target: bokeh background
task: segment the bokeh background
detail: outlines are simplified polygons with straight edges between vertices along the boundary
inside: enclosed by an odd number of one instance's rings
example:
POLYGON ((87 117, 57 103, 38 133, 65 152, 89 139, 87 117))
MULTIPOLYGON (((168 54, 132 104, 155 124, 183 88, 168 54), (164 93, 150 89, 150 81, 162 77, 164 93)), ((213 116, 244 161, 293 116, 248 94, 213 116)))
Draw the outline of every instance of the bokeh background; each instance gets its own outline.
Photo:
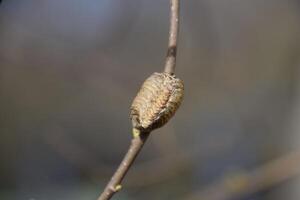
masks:
MULTIPOLYGON (((129 108, 132 100, 144 79, 152 73, 163 69, 167 46, 169 19, 169 0, 148 1, 144 0, 59 0, 3 0, 0 6, 0 199, 11 200, 81 200, 96 199, 123 157, 131 138, 131 126, 129 118, 129 108)), ((229 200, 299 200, 300 181, 297 177, 300 171, 300 0, 181 0, 181 24, 176 75, 185 81, 185 101, 174 118, 164 127, 154 132, 123 183, 124 189, 113 198, 117 200, 135 199, 156 200, 174 199, 229 200)))

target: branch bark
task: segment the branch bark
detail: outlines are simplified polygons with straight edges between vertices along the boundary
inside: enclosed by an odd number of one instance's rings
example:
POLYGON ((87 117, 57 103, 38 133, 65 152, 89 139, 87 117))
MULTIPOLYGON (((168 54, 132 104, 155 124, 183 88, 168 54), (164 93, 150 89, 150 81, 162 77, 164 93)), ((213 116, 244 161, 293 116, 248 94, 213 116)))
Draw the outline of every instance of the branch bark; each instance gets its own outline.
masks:
MULTIPOLYGON (((112 196, 122 188, 121 183, 125 176, 128 171, 132 165, 135 159, 141 150, 146 141, 150 134, 150 132, 140 132, 134 128, 133 134, 134 136, 131 142, 131 144, 124 158, 118 168, 105 188, 103 192, 97 200, 108 200, 112 198, 112 196)), ((171 74, 175 74, 176 54, 177 44, 177 40, 179 25, 179 0, 170 0, 170 26, 169 37, 168 50, 167 54, 165 67, 164 72, 171 74)))
POLYGON ((170 0, 171 5, 170 16, 170 21, 169 38, 167 54, 164 72, 171 74, 174 74, 175 72, 176 60, 178 38, 179 26, 179 9, 180 7, 179 0, 170 0))
POLYGON ((103 192, 98 199, 99 200, 106 200, 110 199, 113 195, 121 189, 121 185, 120 185, 126 174, 130 168, 138 154, 141 150, 148 137, 150 133, 140 133, 140 134, 132 139, 131 144, 126 154, 118 168, 107 185, 103 192))

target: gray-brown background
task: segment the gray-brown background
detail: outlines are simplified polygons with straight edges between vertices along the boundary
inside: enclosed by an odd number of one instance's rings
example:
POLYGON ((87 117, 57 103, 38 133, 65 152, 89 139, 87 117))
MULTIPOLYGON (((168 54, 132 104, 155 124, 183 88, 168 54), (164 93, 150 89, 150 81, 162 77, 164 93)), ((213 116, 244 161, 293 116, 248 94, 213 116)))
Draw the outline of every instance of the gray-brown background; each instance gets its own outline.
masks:
MULTIPOLYGON (((129 106, 142 81, 153 72, 163 70, 167 43, 169 2, 165 0, 156 1, 138 0, 59 0, 4 0, 0 5, 0 199, 35 200, 82 200, 95 199, 120 161, 130 142, 129 106)), ((296 150, 299 145, 299 103, 300 2, 295 0, 181 0, 181 24, 178 54, 177 75, 185 81, 185 97, 183 105, 167 126, 155 131, 124 182, 124 190, 114 199, 184 199, 222 178, 253 169, 287 152, 296 150)), ((298 200, 293 191, 295 180, 240 199, 271 200, 275 199, 298 200)))

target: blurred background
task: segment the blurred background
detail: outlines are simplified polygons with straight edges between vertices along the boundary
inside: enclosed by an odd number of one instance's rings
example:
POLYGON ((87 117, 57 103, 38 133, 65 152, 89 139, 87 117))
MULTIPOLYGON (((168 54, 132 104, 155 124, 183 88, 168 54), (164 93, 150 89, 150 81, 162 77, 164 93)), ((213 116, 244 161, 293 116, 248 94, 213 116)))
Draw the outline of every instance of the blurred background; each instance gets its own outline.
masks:
MULTIPOLYGON (((129 118, 130 104, 144 79, 154 72, 162 71, 166 53, 169 24, 169 0, 150 1, 144 0, 63 0, 59 1, 45 0, 3 0, 0 6, 0 199, 11 200, 81 200, 96 199, 120 162, 129 145, 131 137, 131 124, 129 118)), ((123 183, 124 189, 112 199, 118 200, 137 199, 154 200, 176 199, 191 200, 300 200, 300 181, 297 177, 300 172, 300 0, 190 0, 181 2, 181 24, 176 75, 185 81, 185 99, 175 117, 164 127, 154 132, 123 183)))

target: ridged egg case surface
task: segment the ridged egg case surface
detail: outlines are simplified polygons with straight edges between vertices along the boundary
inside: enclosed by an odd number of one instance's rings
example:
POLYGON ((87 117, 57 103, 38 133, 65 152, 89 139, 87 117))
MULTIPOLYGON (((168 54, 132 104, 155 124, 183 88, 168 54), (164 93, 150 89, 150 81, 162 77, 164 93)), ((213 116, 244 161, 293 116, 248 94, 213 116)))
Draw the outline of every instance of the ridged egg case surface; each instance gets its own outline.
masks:
POLYGON ((130 114, 132 122, 134 128, 145 131, 150 131, 157 128, 161 127, 169 121, 169 120, 175 113, 179 107, 183 99, 184 87, 183 81, 178 78, 174 75, 171 75, 167 73, 153 73, 150 77, 146 79, 137 95, 133 101, 130 114))

